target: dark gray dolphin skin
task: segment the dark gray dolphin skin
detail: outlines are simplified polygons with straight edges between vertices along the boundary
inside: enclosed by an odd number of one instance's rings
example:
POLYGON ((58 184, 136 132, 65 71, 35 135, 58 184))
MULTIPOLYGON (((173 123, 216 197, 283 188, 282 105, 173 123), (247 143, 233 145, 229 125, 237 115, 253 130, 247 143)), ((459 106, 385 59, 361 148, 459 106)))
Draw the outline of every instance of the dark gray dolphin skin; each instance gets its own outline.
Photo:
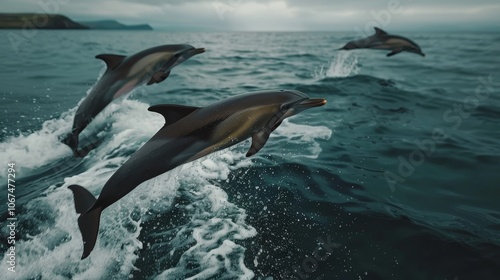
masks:
POLYGON ((160 83, 168 77, 172 68, 184 61, 195 55, 206 51, 202 48, 196 49, 190 45, 184 44, 176 45, 163 45, 147 49, 128 57, 122 55, 104 54, 97 55, 96 58, 102 59, 107 64, 107 70, 78 108, 74 118, 72 130, 62 141, 70 147, 73 151, 75 156, 85 156, 88 151, 78 151, 78 137, 82 130, 110 103, 115 99, 128 93, 136 87, 145 84, 149 85, 155 83, 160 83))
POLYGON ((392 56, 401 52, 405 51, 418 54, 422 56, 425 56, 420 47, 415 43, 409 39, 404 37, 395 35, 391 35, 387 33, 380 28, 374 27, 375 31, 374 35, 361 39, 348 42, 345 46, 338 50, 348 50, 364 48, 384 50, 390 50, 391 52, 387 54, 388 57, 392 56))
POLYGON ((80 214, 78 221, 84 244, 82 259, 86 258, 93 249, 97 238, 101 212, 106 208, 126 195, 143 182, 155 177, 183 164, 190 162, 243 141, 251 136, 252 144, 246 155, 247 157, 255 154, 264 146, 270 135, 281 123, 286 118, 292 116, 304 110, 326 104, 326 99, 312 99, 303 93, 296 91, 281 91, 267 91, 247 93, 224 99, 206 107, 193 107, 167 104, 151 106, 148 110, 162 114, 165 119, 165 125, 145 144, 126 161, 111 177, 106 183, 97 199, 86 189, 78 185, 69 186, 74 195, 76 212, 80 214))

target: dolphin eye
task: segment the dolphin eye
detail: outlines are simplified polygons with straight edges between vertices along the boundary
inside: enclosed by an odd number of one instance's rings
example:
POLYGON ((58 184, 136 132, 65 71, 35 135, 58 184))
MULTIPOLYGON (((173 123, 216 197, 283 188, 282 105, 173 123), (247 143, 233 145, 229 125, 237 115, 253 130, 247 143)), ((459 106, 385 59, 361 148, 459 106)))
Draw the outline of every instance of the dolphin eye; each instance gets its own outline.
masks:
POLYGON ((286 104, 281 105, 281 110, 289 110, 291 108, 291 104, 290 103, 286 103, 286 104))

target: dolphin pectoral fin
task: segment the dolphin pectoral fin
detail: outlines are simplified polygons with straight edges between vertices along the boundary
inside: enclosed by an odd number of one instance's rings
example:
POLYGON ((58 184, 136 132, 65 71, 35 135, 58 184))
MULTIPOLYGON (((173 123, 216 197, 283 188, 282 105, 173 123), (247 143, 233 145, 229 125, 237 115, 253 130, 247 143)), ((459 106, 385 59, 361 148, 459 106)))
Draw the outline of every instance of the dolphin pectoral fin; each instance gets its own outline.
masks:
POLYGON ((377 27, 374 27, 375 31, 375 34, 378 35, 388 35, 388 33, 381 29, 377 27))
POLYGON ((170 71, 166 72, 157 72, 153 74, 153 75, 146 85, 150 85, 155 83, 159 83, 163 81, 170 75, 170 71))
POLYGON ((157 72, 153 74, 151 78, 147 83, 146 85, 150 85, 156 83, 157 83, 157 75, 159 80, 159 75, 161 75, 161 73, 159 72, 157 72))
POLYGON ((386 55, 388 56, 386 57, 390 57, 399 53, 403 50, 401 49, 397 49, 395 50, 394 50, 386 55))
POLYGON ((249 157, 255 154, 263 148, 267 141, 272 131, 273 130, 265 129, 255 133, 252 137, 252 143, 245 157, 249 157))
POLYGON ((112 70, 116 68, 123 60, 126 56, 121 55, 107 54, 101 54, 94 57, 102 60, 106 63, 108 70, 112 70))
POLYGON ((170 71, 163 73, 163 76, 162 74, 161 79, 158 83, 161 82, 167 78, 168 78, 169 74, 170 76, 170 71))
POLYGON ((165 127, 172 124, 185 117, 200 108, 199 107, 187 106, 167 104, 161 104, 159 105, 155 105, 148 108, 149 111, 158 113, 164 116, 165 120, 165 127))
POLYGON ((278 121, 280 122, 275 123, 271 129, 267 128, 264 129, 253 135, 252 136, 252 144, 248 151, 245 157, 249 157, 257 153, 266 143, 269 138, 270 134, 278 128, 282 123, 282 121, 278 121))
POLYGON ((99 207, 92 209, 96 202, 96 198, 88 191, 84 188, 78 185, 72 185, 68 187, 73 191, 74 196, 75 206, 76 212, 81 214, 78 219, 78 223, 82 236, 83 241, 84 249, 81 259, 85 259, 89 255, 93 249, 95 245, 97 238, 100 220, 100 216, 102 211, 102 207, 99 207))

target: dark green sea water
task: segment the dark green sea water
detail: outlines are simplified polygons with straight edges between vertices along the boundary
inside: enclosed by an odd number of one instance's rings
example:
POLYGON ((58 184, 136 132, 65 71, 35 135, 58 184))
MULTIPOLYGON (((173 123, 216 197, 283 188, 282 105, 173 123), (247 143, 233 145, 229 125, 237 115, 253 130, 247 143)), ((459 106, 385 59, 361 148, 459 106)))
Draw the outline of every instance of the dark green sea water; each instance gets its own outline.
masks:
MULTIPOLYGON (((16 275, 7 274, 7 226, 0 228, 2 274, 22 279, 390 279, 497 279, 500 274, 500 56, 500 34, 420 33, 402 34, 419 43, 427 57, 404 53, 388 58, 383 51, 333 51, 357 35, 345 33, 178 33, 107 31, 41 31, 13 48, 8 38, 9 31, 0 31, 0 190, 0 200, 7 202, 7 163, 16 163, 16 275), (278 88, 300 90, 312 97, 328 99, 328 105, 303 112, 277 128, 264 148, 253 158, 245 158, 249 141, 180 167, 143 184, 103 213, 97 246, 88 259, 81 261, 82 243, 69 184, 81 184, 97 195, 108 178, 164 124, 161 116, 147 111, 148 106, 163 103, 203 106, 223 98, 250 91, 278 88), (181 64, 164 83, 137 88, 128 98, 117 100, 105 109, 81 135, 82 143, 99 139, 102 143, 84 159, 72 158, 70 149, 57 140, 69 131, 77 105, 104 72, 104 64, 92 57, 101 53, 131 54, 153 46, 185 42, 208 51, 181 64)), ((3 224, 7 224, 7 203, 0 206, 3 224)))

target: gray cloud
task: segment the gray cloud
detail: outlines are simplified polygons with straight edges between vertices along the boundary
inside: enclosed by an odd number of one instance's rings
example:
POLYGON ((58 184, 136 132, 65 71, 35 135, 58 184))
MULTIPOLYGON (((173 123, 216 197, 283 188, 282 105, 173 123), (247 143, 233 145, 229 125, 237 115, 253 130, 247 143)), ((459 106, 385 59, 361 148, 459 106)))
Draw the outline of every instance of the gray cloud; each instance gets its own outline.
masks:
POLYGON ((158 28, 193 30, 343 30, 363 29, 370 25, 376 25, 390 29, 416 29, 427 26, 454 26, 458 29, 468 25, 489 25, 499 26, 500 2, 496 0, 479 0, 475 1, 457 0, 360 0, 356 1, 320 0, 268 0, 145 0, 88 0, 84 1, 72 0, 2 0, 2 12, 44 12, 52 3, 52 11, 64 14, 78 20, 114 18, 125 23, 149 23, 158 28))

